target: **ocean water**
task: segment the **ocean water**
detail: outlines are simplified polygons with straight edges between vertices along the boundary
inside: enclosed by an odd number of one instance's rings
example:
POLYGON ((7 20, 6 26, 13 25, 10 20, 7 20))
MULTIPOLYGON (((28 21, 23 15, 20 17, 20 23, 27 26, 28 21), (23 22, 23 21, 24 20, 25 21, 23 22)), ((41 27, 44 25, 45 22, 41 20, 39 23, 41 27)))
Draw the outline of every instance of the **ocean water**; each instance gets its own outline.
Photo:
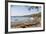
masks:
POLYGON ((32 17, 28 17, 16 16, 11 16, 11 21, 14 22, 18 22, 23 21, 32 20, 33 18, 32 17))

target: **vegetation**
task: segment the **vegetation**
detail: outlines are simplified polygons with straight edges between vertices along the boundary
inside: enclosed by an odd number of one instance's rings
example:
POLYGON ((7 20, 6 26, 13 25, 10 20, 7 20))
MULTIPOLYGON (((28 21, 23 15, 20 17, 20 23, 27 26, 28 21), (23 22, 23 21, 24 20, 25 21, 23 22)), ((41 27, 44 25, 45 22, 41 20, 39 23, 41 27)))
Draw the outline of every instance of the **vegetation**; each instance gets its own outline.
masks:
POLYGON ((37 13, 39 14, 32 14, 32 17, 41 17, 41 13, 37 13))

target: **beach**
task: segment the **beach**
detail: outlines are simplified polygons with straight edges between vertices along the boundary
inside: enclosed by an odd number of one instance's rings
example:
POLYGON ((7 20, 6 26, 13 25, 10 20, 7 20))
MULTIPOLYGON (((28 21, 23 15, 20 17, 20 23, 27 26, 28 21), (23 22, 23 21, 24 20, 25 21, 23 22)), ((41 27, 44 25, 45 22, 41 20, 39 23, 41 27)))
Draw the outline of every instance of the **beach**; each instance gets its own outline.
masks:
POLYGON ((28 16, 24 17, 26 16, 17 18, 16 19, 15 21, 11 21, 11 28, 27 28, 36 27, 40 27, 41 25, 41 17, 40 13, 36 15, 35 13, 35 18, 33 14, 32 17, 26 17, 28 16), (18 19, 18 20, 17 21, 17 19, 18 19))

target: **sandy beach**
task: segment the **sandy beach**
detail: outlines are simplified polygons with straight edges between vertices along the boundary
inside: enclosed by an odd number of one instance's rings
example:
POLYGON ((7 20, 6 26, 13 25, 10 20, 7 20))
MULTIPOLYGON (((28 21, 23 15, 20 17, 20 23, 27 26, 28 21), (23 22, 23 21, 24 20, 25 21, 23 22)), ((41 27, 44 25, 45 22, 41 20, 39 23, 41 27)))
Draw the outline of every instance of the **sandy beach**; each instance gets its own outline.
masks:
POLYGON ((16 23, 12 23, 11 26, 11 28, 27 28, 36 27, 40 27, 41 25, 41 18, 33 17, 35 18, 31 21, 32 20, 23 21, 22 23, 22 21, 17 23, 16 21, 16 23))

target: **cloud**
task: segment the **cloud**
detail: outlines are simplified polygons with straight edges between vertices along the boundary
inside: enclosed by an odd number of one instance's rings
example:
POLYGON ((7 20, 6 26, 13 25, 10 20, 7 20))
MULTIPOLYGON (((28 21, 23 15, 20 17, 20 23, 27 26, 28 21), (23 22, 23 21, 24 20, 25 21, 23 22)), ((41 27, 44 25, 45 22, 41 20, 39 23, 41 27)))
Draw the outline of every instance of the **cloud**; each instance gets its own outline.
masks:
MULTIPOLYGON (((38 9, 36 9, 36 6, 32 7, 33 6, 21 6, 17 5, 19 6, 15 5, 12 5, 11 8, 11 16, 18 16, 29 15, 35 13, 40 12, 40 8, 38 9), (32 10, 32 8, 33 8, 33 9, 32 10), (29 9, 31 10, 28 10, 29 9), (38 10, 39 10, 39 11, 38 12, 38 10)), ((38 7, 39 7, 39 6, 38 5, 38 7)))

